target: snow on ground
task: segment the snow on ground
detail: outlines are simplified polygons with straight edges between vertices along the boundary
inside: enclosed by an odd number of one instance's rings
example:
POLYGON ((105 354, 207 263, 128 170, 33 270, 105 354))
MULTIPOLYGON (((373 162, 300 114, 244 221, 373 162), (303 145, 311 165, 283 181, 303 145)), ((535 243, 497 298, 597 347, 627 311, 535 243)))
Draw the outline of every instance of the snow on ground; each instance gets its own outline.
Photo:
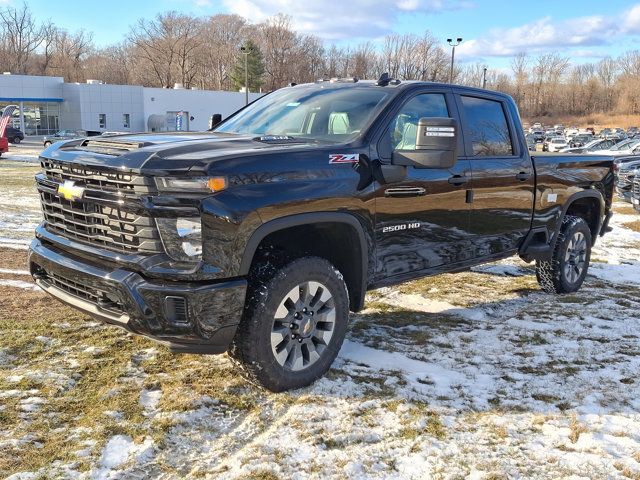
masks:
MULTIPOLYGON (((37 293, 5 285, 0 290, 0 349, 0 476, 100 479, 113 478, 333 478, 382 479, 467 478, 609 479, 640 478, 640 333, 640 234, 626 227, 633 213, 627 211, 612 218, 613 231, 600 240, 593 253, 593 266, 581 292, 554 297, 538 290, 532 267, 514 258, 474 268, 472 272, 436 277, 369 293, 366 310, 352 316, 349 334, 330 372, 310 387, 294 392, 270 395, 239 378, 227 357, 171 355, 164 347, 85 318, 37 293), (9 303, 2 302, 24 294, 24 303, 9 303)), ((4 265, 0 256, 0 282, 28 282, 16 262, 4 265)), ((14 243, 23 240, 0 227, 0 236, 14 243)))

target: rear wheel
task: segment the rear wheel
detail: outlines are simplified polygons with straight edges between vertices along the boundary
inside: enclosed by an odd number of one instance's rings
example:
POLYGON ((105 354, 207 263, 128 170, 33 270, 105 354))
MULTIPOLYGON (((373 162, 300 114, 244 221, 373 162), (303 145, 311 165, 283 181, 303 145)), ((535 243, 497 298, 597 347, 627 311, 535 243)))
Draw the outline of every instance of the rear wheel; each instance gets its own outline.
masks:
POLYGON ((319 378, 329 369, 343 342, 346 332, 348 320, 348 295, 343 276, 326 260, 316 257, 305 257, 291 262, 280 268, 260 268, 261 272, 272 272, 271 278, 253 278, 249 290, 244 315, 229 353, 232 359, 238 363, 249 380, 275 392, 307 386, 319 378))
POLYGON ((16 137, 18 136, 14 137, 12 143, 17 144, 19 144, 21 141, 20 137, 16 137))
POLYGON ((583 218, 572 216, 564 216, 551 261, 536 261, 536 276, 541 288, 550 293, 571 293, 577 291, 581 286, 586 276, 590 260, 591 246, 592 242, 590 228, 583 218))
POLYGON ((45 148, 50 146, 53 143, 49 141, 45 141, 47 142, 44 142, 44 146, 45 148))

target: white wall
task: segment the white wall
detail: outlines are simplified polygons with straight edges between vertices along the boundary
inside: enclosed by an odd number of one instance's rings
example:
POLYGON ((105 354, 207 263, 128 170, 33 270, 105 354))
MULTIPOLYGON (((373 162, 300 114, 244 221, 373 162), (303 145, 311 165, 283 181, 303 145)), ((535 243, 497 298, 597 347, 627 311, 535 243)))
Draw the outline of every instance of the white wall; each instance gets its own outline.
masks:
POLYGON ((61 108, 61 128, 103 131, 135 132, 146 131, 146 120, 143 110, 142 93, 143 87, 135 86, 92 84, 63 84, 63 95, 64 101, 61 108), (100 128, 99 119, 100 114, 106 114, 106 128, 100 128), (130 119, 129 128, 125 127, 123 121, 123 114, 129 114, 130 119))
MULTIPOLYGON (((168 112, 179 111, 186 111, 194 119, 189 121, 189 130, 194 131, 207 130, 210 116, 218 112, 225 118, 245 105, 245 93, 234 92, 177 89, 143 88, 143 99, 145 118, 148 119, 151 114, 164 115, 168 112)), ((262 94, 249 94, 250 102, 262 96, 262 94)))

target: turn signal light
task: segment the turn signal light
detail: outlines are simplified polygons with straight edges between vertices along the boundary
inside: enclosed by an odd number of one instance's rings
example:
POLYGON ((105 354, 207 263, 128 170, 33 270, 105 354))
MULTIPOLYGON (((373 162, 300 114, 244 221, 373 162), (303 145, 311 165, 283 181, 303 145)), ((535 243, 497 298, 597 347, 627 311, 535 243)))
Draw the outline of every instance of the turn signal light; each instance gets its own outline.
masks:
POLYGON ((221 191, 227 188, 227 182, 225 177, 213 177, 208 180, 207 184, 209 188, 212 192, 216 192, 221 191))

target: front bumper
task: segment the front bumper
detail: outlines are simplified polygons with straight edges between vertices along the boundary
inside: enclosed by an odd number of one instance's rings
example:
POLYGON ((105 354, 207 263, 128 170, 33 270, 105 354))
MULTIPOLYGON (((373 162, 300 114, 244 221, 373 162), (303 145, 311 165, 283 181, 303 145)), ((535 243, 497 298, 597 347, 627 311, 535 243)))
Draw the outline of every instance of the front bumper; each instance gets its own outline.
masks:
POLYGON ((38 285, 53 296, 65 303, 107 323, 119 326, 133 333, 144 335, 166 344, 174 351, 189 353, 221 353, 226 351, 234 335, 243 311, 247 284, 246 280, 241 279, 218 282, 177 282, 165 280, 150 281, 138 273, 122 269, 107 270, 104 266, 97 266, 75 257, 53 245, 36 238, 30 245, 28 262, 31 274, 38 285))

